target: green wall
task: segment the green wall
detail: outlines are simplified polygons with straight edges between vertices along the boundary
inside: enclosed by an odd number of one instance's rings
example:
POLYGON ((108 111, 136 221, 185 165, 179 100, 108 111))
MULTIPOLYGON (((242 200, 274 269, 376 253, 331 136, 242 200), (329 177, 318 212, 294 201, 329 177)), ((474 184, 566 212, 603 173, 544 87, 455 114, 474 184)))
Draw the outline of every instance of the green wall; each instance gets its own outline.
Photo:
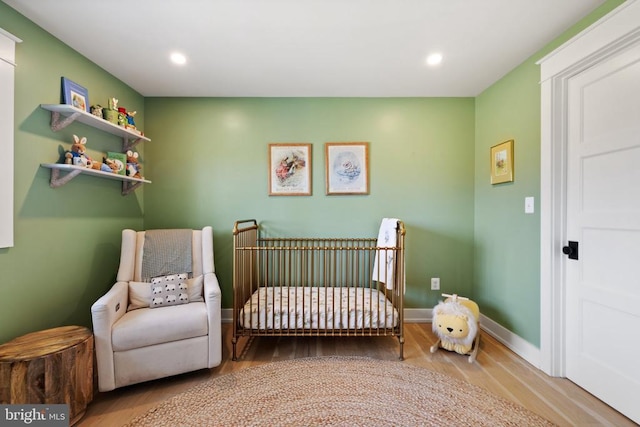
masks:
POLYGON ((153 140, 146 148, 143 173, 154 182, 145 189, 145 224, 146 228, 212 226, 214 230, 215 262, 222 288, 224 306, 231 307, 232 228, 235 220, 256 218, 272 235, 350 237, 375 237, 382 217, 398 217, 405 221, 407 229, 407 307, 430 307, 436 303, 440 293, 429 289, 430 277, 440 277, 443 290, 467 295, 471 290, 473 239, 473 180, 474 100, 470 98, 427 99, 423 98, 268 98, 146 98, 147 132, 153 140), (370 145, 370 194, 355 196, 325 196, 324 142, 367 141, 370 145), (312 144, 312 196, 268 196, 268 143, 303 142, 312 144))
POLYGON ((540 70, 536 62, 541 58, 623 2, 616 0, 607 2, 531 57, 481 94, 476 99, 474 243, 475 247, 474 264, 473 296, 485 315, 536 346, 540 345, 540 110, 540 70), (490 185, 490 147, 509 139, 514 139, 515 182, 495 185, 490 185), (524 203, 526 195, 535 197, 535 214, 524 214, 524 203))
POLYGON ((482 312, 534 345, 539 345, 539 263, 540 99, 537 59, 618 5, 621 0, 610 0, 476 98, 293 99, 145 98, 0 2, 0 26, 25 41, 17 47, 15 119, 15 248, 0 249, 0 342, 35 330, 67 324, 90 325, 90 305, 111 286, 118 266, 121 228, 214 227, 216 267, 222 283, 225 307, 231 307, 231 230, 235 219, 257 218, 272 235, 375 236, 381 217, 398 216, 407 224, 407 307, 433 307, 441 292, 429 291, 429 277, 441 277, 443 290, 472 296, 479 302, 482 312), (154 183, 123 198, 119 183, 81 175, 62 188, 49 189, 49 171, 38 165, 56 161, 60 153, 69 148, 73 133, 87 137, 91 157, 121 148, 119 139, 77 123, 55 133, 49 129, 50 114, 38 106, 42 103, 59 103, 61 75, 88 87, 90 102, 104 104, 111 95, 120 99, 120 105, 139 112, 135 121, 153 141, 139 146, 145 176, 154 183), (367 196, 324 196, 324 142, 363 141, 370 142, 371 194, 367 196), (313 195, 308 197, 268 197, 267 192, 267 144, 273 142, 307 142, 313 144, 313 195), (489 147, 507 139, 515 139, 515 182, 496 186, 489 185, 489 147), (536 214, 523 214, 524 196, 536 197, 536 214))
POLYGON ((122 105, 138 112, 136 123, 144 128, 144 98, 4 4, 0 2, 0 26, 24 41, 16 47, 16 81, 15 100, 14 247, 0 249, 0 343, 30 331, 68 324, 90 325, 90 305, 112 284, 118 266, 121 228, 142 228, 143 207, 141 193, 123 198, 119 182, 81 175, 57 190, 49 187, 49 170, 39 167, 41 163, 57 163, 60 153, 70 148, 74 134, 87 137, 90 157, 99 158, 107 151, 120 151, 121 139, 80 124, 73 124, 58 132, 50 130, 50 114, 39 107, 40 103, 60 103, 60 78, 64 76, 87 87, 91 103, 105 104, 110 95, 119 98, 122 105))

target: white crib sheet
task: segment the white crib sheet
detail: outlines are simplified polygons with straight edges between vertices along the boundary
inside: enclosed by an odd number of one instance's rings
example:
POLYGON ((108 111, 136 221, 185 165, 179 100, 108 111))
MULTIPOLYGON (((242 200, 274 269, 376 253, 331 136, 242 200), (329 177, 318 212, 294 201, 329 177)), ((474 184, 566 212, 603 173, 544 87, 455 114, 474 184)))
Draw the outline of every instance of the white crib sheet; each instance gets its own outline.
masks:
POLYGON ((397 326, 399 320, 397 311, 383 293, 373 289, 338 287, 319 288, 315 287, 260 287, 251 297, 240 312, 239 323, 241 327, 256 329, 319 329, 324 330, 343 329, 392 328, 397 326))

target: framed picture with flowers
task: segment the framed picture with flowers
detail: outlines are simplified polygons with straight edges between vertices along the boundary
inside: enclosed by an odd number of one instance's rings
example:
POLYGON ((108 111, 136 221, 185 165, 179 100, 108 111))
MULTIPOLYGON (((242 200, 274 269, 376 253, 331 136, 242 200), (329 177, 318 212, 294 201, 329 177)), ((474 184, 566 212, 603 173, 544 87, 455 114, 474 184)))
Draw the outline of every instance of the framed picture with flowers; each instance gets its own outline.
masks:
POLYGON ((491 184, 496 184, 508 182, 512 182, 514 179, 514 169, 513 154, 514 140, 509 140, 493 146, 490 151, 491 161, 491 184))

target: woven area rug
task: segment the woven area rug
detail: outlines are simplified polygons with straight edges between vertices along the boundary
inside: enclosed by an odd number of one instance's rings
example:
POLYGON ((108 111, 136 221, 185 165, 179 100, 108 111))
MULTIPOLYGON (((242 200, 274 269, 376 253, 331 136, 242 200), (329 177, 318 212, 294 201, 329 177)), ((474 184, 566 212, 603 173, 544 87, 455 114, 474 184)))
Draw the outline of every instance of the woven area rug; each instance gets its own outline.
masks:
POLYGON ((399 361, 383 361, 359 357, 320 357, 270 363, 213 378, 171 398, 130 422, 130 426, 381 426, 549 426, 553 424, 524 408, 474 385, 423 368, 415 367, 399 361))

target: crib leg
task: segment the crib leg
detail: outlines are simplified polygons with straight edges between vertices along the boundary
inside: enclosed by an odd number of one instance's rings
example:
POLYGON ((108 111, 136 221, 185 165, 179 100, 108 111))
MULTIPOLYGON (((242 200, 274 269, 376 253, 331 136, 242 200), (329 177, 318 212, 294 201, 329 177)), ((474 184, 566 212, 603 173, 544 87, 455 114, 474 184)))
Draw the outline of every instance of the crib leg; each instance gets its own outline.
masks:
POLYGON ((237 355, 236 351, 237 345, 237 337, 233 337, 232 340, 232 361, 237 361, 237 355))
POLYGON ((399 360, 403 361, 404 359, 404 341, 405 341, 403 336, 399 336, 398 338, 399 342, 400 350, 399 360))

